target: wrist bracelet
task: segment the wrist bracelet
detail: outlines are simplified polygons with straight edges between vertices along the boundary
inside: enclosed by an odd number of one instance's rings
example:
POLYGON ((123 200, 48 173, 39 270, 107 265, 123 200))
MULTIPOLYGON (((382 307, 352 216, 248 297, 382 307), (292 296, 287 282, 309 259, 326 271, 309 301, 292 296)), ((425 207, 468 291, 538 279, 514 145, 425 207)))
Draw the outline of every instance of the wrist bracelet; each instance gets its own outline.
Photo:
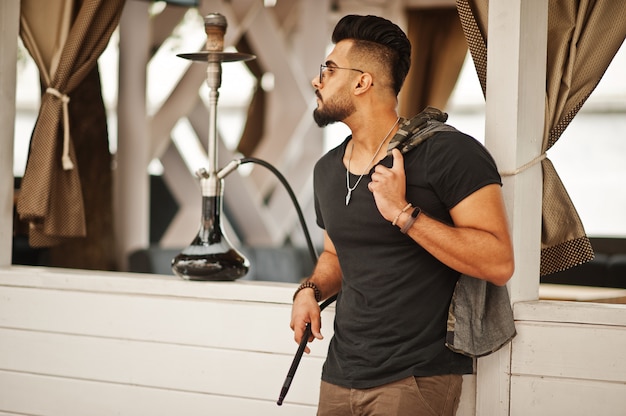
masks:
POLYGON ((322 301, 321 300, 321 292, 317 286, 312 282, 308 280, 307 280, 300 285, 295 292, 293 296, 294 301, 296 297, 300 291, 304 289, 309 288, 313 289, 314 293, 315 300, 318 302, 322 301))
POLYGON ((419 207, 415 207, 411 214, 410 218, 407 221, 401 229, 400 231, 405 235, 415 222, 417 218, 421 212, 421 210, 419 207))
POLYGON ((411 203, 408 203, 398 214, 394 219, 392 222, 392 225, 395 226, 402 213, 403 213, 413 206, 412 205, 411 203))

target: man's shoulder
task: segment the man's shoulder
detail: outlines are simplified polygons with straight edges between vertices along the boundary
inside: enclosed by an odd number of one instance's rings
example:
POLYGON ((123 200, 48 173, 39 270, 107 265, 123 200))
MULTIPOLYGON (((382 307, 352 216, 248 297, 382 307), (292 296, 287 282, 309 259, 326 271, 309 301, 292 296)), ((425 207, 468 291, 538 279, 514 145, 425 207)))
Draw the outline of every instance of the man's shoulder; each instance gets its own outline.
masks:
POLYGON ((351 136, 348 136, 345 140, 330 150, 320 157, 315 166, 315 170, 326 168, 330 164, 334 163, 338 158, 342 161, 345 149, 346 143, 350 140, 351 136))
POLYGON ((410 148, 404 156, 410 158, 413 153, 416 157, 418 153, 426 154, 453 153, 467 153, 469 157, 471 154, 488 152, 482 143, 470 135, 453 128, 434 131, 427 140, 424 140, 413 147, 421 149, 414 153, 410 148))
POLYGON ((444 130, 436 132, 431 139, 426 142, 431 149, 436 150, 446 150, 454 152, 468 152, 477 151, 480 153, 488 151, 481 142, 472 136, 464 132, 454 129, 449 130, 444 130))

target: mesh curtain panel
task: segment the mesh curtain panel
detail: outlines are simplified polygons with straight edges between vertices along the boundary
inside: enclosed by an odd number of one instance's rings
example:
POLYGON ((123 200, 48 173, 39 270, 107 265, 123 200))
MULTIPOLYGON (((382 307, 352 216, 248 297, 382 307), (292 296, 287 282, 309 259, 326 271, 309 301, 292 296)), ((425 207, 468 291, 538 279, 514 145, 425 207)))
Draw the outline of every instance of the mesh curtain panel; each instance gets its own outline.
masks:
MULTIPOLYGON (((624 40, 626 33, 626 2, 594 0, 549 0, 546 95, 546 123, 542 145, 542 154, 553 146, 595 88, 624 40)), ((550 160, 546 158, 542 160, 543 178, 542 237, 540 275, 544 275, 564 270, 591 260, 593 256, 593 250, 574 206, 550 160)), ((457 0, 457 8, 483 90, 486 90, 488 0, 457 0)))
POLYGON ((55 245, 67 238, 82 237, 86 236, 85 214, 80 179, 71 138, 71 129, 69 113, 72 92, 97 64, 97 60, 106 47, 112 33, 117 26, 125 0, 58 0, 52 1, 22 0, 21 7, 20 34, 24 44, 38 66, 44 91, 38 117, 31 140, 28 159, 16 208, 21 219, 29 222, 29 242, 32 247, 47 247, 55 245))
MULTIPOLYGON (((549 5, 548 25, 547 95, 546 118, 549 122, 549 130, 544 133, 542 152, 546 151, 553 146, 595 88, 626 37, 626 1, 587 0, 581 1, 550 0, 549 5)), ((544 208, 542 257, 541 268, 542 275, 565 269, 591 259, 593 255, 589 242, 584 235, 584 231, 570 199, 551 162, 546 158, 542 163, 544 175, 544 206, 552 207, 547 212, 544 208)))
POLYGON ((411 68, 408 74, 400 97, 399 104, 400 113, 410 118, 428 106, 444 109, 456 83, 467 53, 467 46, 457 11, 453 8, 427 8, 423 9, 407 9, 407 35, 412 44, 411 63, 411 68))

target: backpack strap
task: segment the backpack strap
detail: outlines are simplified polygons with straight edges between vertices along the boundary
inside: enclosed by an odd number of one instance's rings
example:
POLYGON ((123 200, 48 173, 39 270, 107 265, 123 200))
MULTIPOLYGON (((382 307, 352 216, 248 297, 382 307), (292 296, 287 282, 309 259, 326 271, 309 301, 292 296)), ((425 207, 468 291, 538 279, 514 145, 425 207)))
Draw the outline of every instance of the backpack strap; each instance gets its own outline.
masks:
POLYGON ((413 149, 423 142, 437 133, 443 131, 456 131, 455 127, 445 124, 448 117, 447 113, 441 111, 433 107, 428 107, 410 119, 402 119, 400 127, 390 142, 387 149, 387 156, 391 155, 391 151, 396 147, 404 154, 413 149))

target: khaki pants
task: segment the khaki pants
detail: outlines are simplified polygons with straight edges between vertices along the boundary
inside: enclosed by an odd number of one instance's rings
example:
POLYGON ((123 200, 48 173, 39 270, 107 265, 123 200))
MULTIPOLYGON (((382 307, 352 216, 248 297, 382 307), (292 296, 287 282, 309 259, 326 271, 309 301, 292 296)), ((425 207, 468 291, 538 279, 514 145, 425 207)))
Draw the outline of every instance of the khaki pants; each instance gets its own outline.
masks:
POLYGON ((454 416, 458 407, 461 393, 462 375, 442 375, 429 377, 410 377, 384 385, 368 389, 352 389, 340 387, 323 381, 321 383, 318 416, 454 416))

